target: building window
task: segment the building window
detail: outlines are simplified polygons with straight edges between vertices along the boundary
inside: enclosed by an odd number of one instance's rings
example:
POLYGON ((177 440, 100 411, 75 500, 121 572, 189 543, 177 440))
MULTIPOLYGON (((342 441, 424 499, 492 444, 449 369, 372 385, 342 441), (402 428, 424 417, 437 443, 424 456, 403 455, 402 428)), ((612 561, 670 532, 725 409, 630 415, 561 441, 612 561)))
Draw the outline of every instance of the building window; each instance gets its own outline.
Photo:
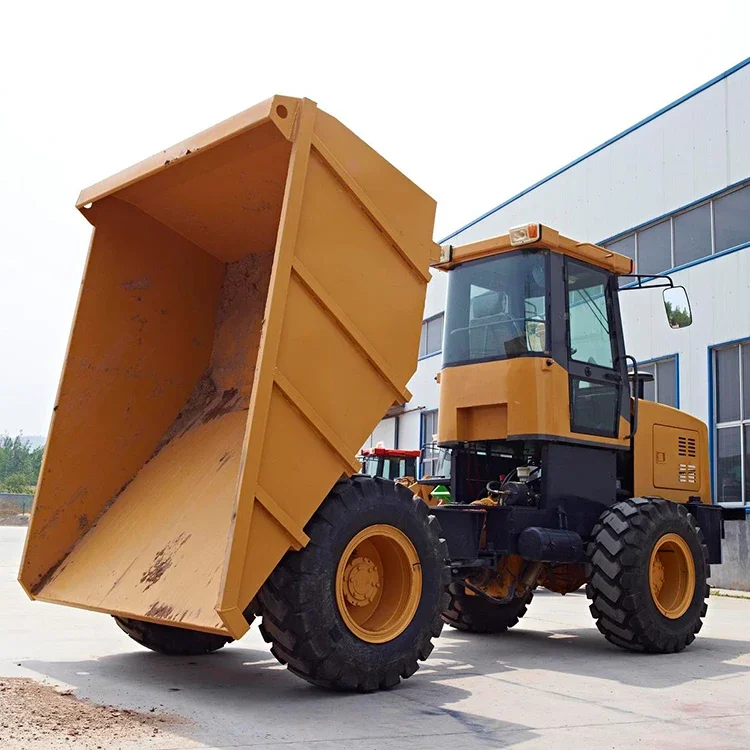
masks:
POLYGON ((677 360, 675 355, 665 358, 651 361, 644 364, 638 364, 638 372, 650 374, 655 380, 643 383, 643 396, 645 400, 653 401, 677 408, 679 404, 677 373, 677 360))
POLYGON ((637 232, 638 258, 638 273, 644 274, 659 273, 665 271, 673 266, 671 258, 671 233, 670 220, 666 220, 637 232))
POLYGON ((747 242, 750 238, 750 185, 732 192, 713 201, 715 231, 715 250, 719 252, 747 242))
POLYGON ((436 449, 435 444, 437 440, 438 420, 438 410, 421 412, 421 431, 422 453, 420 471, 422 477, 432 476, 436 474, 437 466, 440 459, 440 452, 436 449))
POLYGON ((624 255, 634 261, 635 261, 635 234, 631 234, 614 242, 608 244, 607 247, 615 252, 624 255))
POLYGON ((750 341, 719 348, 713 351, 713 381, 714 387, 713 400, 715 420, 714 431, 715 457, 714 455, 716 501, 720 503, 747 503, 750 499, 750 341))
POLYGON ((439 353, 442 351, 442 346, 444 313, 440 314, 424 321, 422 325, 419 354, 420 358, 439 353))
POLYGON ((609 242, 602 243, 607 247, 634 260, 636 273, 648 275, 660 273, 742 245, 750 244, 750 184, 732 188, 688 209, 681 209, 649 226, 645 226, 609 242))
POLYGON ((711 207, 709 203, 705 203, 674 217, 673 221, 674 237, 674 266, 679 266, 711 254, 711 207))

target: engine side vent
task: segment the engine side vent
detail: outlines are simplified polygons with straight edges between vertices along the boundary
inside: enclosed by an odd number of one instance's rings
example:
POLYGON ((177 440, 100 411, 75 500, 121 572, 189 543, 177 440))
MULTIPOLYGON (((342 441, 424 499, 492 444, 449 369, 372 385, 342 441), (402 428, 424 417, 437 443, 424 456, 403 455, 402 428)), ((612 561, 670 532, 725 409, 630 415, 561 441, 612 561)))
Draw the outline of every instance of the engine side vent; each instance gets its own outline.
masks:
POLYGON ((694 458, 696 455, 696 441, 694 437, 680 436, 678 439, 678 453, 680 457, 685 457, 694 458))
POLYGON ((696 484, 697 475, 696 466, 693 464, 679 464, 679 481, 682 483, 696 484))
POLYGON ((699 491, 705 478, 701 476, 699 452, 705 449, 698 431, 685 428, 658 424, 653 424, 653 485, 655 489, 675 490, 687 493, 695 494, 699 491))

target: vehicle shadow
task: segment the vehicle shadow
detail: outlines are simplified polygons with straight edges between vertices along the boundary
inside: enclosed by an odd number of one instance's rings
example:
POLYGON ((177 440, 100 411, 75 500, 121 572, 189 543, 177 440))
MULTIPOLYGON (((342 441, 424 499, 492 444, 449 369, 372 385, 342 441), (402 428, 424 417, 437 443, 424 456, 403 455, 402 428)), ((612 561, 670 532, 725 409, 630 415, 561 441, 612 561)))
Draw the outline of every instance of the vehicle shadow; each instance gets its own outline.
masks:
POLYGON ((538 736, 531 727, 450 708, 471 695, 470 691, 442 683, 440 673, 424 665, 422 670, 393 690, 367 694, 335 693, 307 684, 278 664, 269 652, 233 644, 216 653, 199 657, 166 657, 146 651, 134 651, 80 661, 24 661, 22 666, 52 680, 71 686, 78 698, 109 706, 158 714, 171 714, 191 720, 185 723, 170 723, 167 731, 213 746, 298 747, 317 741, 324 747, 385 748, 408 746, 412 750, 430 750, 445 737, 450 737, 452 744, 468 750, 506 747, 538 736))
MULTIPOLYGON (((672 687, 697 680, 740 675, 750 671, 750 664, 736 663, 740 657, 750 655, 750 642, 709 637, 701 635, 684 651, 676 654, 645 654, 626 651, 609 644, 593 624, 585 628, 568 628, 550 623, 549 629, 541 630, 524 627, 524 620, 507 633, 493 635, 467 634, 445 627, 440 642, 440 657, 454 664, 470 665, 470 672, 489 676, 517 670, 544 670, 612 681, 626 685, 657 689, 672 687)), ((585 596, 578 592, 570 595, 583 598, 580 606, 585 606, 585 596)), ((533 602, 528 613, 533 616, 533 602)))

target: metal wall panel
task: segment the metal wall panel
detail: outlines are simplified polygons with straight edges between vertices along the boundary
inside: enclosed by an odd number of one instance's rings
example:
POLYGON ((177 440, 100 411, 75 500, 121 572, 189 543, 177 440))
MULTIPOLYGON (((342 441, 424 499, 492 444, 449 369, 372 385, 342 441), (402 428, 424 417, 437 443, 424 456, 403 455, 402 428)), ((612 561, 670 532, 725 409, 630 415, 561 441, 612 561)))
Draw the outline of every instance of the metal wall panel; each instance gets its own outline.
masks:
POLYGON ((750 131, 750 66, 747 66, 726 79, 727 99, 726 105, 727 119, 727 130, 726 137, 729 167, 727 179, 730 184, 740 181, 750 174, 750 148, 748 148, 748 135, 750 131))

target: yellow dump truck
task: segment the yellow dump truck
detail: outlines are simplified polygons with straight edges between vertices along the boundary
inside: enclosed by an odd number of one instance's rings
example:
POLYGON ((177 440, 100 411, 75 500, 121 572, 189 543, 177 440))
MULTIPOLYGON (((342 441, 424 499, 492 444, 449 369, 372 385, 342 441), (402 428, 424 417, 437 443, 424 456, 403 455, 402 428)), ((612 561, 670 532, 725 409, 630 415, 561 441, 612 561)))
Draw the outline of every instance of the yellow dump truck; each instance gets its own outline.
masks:
MULTIPOLYGON (((150 649, 169 654, 206 654, 243 635, 256 616, 275 656, 298 676, 321 686, 365 691, 391 687, 415 672, 445 622, 463 631, 502 632, 518 622, 538 585, 564 594, 586 583, 598 627, 615 645, 640 651, 677 652, 693 641, 706 611, 708 565, 721 559, 722 511, 711 504, 706 426, 687 414, 637 398, 642 378, 635 367, 631 391, 619 309, 618 277, 632 274, 632 261, 598 246, 576 242, 538 224, 517 227, 501 237, 457 248, 439 248, 431 241, 435 202, 368 146, 310 101, 276 96, 81 193, 78 206, 94 229, 19 577, 25 591, 35 599, 110 613, 129 636, 150 649), (423 307, 432 264, 449 274, 438 442, 451 450, 450 504, 431 509, 399 483, 358 473, 357 451, 390 405, 410 400, 405 386, 416 367, 423 307)), ((680 328, 691 321, 686 295, 669 278, 635 281, 664 286, 670 325, 680 328)))

